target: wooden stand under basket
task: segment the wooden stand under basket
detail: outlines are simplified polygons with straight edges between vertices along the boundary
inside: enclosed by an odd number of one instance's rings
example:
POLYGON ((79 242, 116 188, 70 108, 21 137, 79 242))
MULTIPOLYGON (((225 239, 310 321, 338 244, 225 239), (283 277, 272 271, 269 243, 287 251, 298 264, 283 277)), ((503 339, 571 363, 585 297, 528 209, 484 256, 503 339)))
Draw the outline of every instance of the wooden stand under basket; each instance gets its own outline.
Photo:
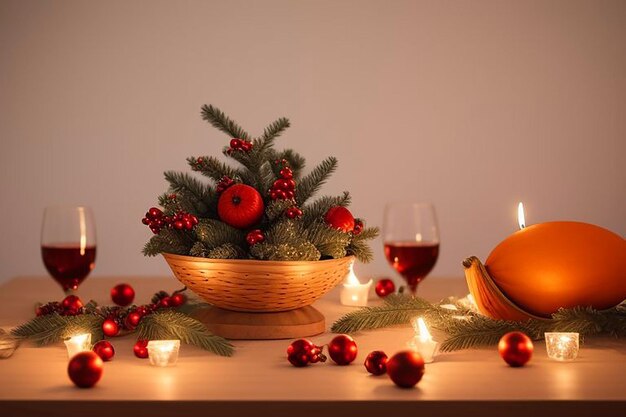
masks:
POLYGON ((323 314, 310 305, 344 280, 351 268, 354 261, 353 256, 337 259, 302 262, 290 261, 220 260, 168 254, 164 253, 164 257, 177 278, 190 290, 211 305, 198 310, 194 315, 214 333, 229 339, 285 339, 305 337, 319 334, 325 331, 325 320, 323 314))
POLYGON ((203 322, 212 333, 230 339, 264 340, 273 339, 289 339, 313 336, 323 333, 325 329, 325 318, 318 310, 311 306, 306 306, 298 309, 282 312, 259 313, 249 312, 239 312, 226 310, 216 307, 209 307, 201 309, 194 313, 194 317, 203 322))

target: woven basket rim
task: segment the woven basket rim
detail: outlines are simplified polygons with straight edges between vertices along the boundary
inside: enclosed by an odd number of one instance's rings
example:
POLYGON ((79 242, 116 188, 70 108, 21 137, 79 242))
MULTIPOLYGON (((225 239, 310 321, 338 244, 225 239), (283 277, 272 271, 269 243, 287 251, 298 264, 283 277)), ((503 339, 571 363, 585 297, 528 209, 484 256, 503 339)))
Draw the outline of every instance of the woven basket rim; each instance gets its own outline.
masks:
POLYGON ((350 260, 355 260, 355 256, 351 255, 336 259, 332 259, 313 261, 277 261, 248 259, 218 259, 198 257, 186 255, 181 255, 163 252, 160 254, 166 258, 177 259, 182 261, 209 262, 219 264, 243 264, 252 266, 257 265, 272 266, 270 265, 283 266, 294 266, 316 264, 328 264, 350 260))

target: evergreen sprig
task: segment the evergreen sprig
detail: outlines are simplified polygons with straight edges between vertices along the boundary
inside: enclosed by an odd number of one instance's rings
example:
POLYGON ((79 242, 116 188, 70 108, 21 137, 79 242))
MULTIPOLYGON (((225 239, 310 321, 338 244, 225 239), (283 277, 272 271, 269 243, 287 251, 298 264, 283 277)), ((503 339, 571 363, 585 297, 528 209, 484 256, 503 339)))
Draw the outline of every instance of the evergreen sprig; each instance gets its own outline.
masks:
POLYGON ((329 177, 336 170, 338 162, 335 157, 329 157, 321 163, 307 175, 301 179, 296 190, 295 197, 298 204, 302 205, 319 190, 329 177))
POLYGON ((423 316, 431 326, 448 334, 448 338, 441 344, 441 351, 449 351, 493 345, 505 334, 511 331, 522 331, 534 340, 543 339, 545 332, 577 332, 584 336, 603 334, 619 337, 626 337, 626 308, 622 305, 606 310, 597 310, 587 307, 579 307, 568 309, 561 309, 552 315, 551 319, 532 319, 520 322, 493 319, 468 309, 458 302, 452 303, 455 309, 443 308, 440 302, 434 304, 420 298, 403 295, 395 295, 386 297, 382 306, 365 307, 347 314, 334 323, 331 330, 337 333, 354 333, 359 331, 377 329, 394 326, 408 325, 416 316, 423 316))
POLYGON ((183 313, 172 310, 163 310, 152 314, 145 317, 141 320, 137 329, 139 339, 152 340, 157 340, 178 339, 187 344, 191 344, 221 356, 232 356, 234 352, 234 348, 232 344, 225 339, 209 332, 203 324, 197 320, 183 313))
POLYGON ((243 130, 237 123, 226 116, 224 112, 211 105, 203 105, 201 109, 202 118, 210 123, 214 127, 230 136, 231 138, 248 139, 249 137, 248 133, 243 130))
POLYGON ((21 339, 27 339, 32 341, 39 346, 43 346, 58 342, 75 334, 86 333, 92 334, 92 341, 95 342, 103 338, 101 326, 103 321, 103 317, 91 314, 86 314, 67 316, 62 316, 57 313, 53 313, 48 315, 39 316, 15 328, 11 332, 12 335, 21 339))
POLYGON ((143 254, 146 256, 155 256, 163 252, 181 255, 187 255, 194 243, 191 239, 189 232, 172 229, 162 229, 159 234, 152 236, 150 240, 145 245, 143 249, 143 254))

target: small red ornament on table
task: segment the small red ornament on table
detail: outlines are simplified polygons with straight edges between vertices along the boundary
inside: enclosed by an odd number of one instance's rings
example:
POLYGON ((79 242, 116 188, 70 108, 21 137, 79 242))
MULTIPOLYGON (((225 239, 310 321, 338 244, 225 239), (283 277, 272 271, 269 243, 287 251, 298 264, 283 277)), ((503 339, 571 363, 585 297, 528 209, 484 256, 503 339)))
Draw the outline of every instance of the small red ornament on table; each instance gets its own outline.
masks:
POLYGON ((356 343, 353 338, 347 335, 339 335, 332 339, 328 346, 329 355, 334 362, 339 365, 348 365, 356 359, 358 353, 358 349, 356 343))
POLYGON ((105 340, 101 340, 94 345, 92 350, 104 361, 108 361, 112 360, 115 354, 115 351, 113 346, 110 342, 105 340))
POLYGON ((382 351, 374 351, 367 355, 365 360, 364 365, 367 371, 371 374, 377 376, 385 374, 387 372, 387 368, 386 364, 388 359, 387 355, 382 351))
POLYGON ((170 306, 175 308, 178 307, 182 306, 186 302, 187 298, 184 293, 176 292, 170 298, 170 306))
POLYGON ((392 280, 388 278, 383 278, 385 279, 381 279, 376 283, 375 288, 376 293, 379 297, 383 298, 395 292, 395 285, 392 280))
POLYGON ((346 233, 349 233, 353 231, 355 226, 355 220, 353 216, 350 211, 346 208, 341 206, 334 206, 329 209, 325 215, 324 219, 325 223, 331 227, 342 231, 346 233))
POLYGON ((133 347, 133 351, 136 357, 141 358, 143 359, 148 358, 148 350, 147 348, 148 340, 138 339, 133 347))
POLYGON ((138 311, 134 310, 129 312, 125 319, 124 324, 127 329, 131 330, 135 329, 138 325, 142 318, 142 314, 138 311))
POLYGON ((72 382, 77 386, 81 388, 89 388, 95 385, 101 378, 103 371, 103 361, 97 354, 91 351, 86 351, 84 352, 80 352, 70 359, 68 366, 68 374, 72 382))
POLYGON ((322 354, 322 348, 314 344, 310 341, 306 339, 298 339, 290 344, 287 349, 287 359, 294 367, 302 367, 307 366, 309 363, 326 362, 326 356, 322 354))
POLYGON ((387 373, 392 381, 398 386, 404 388, 410 388, 416 385, 421 379, 424 373, 425 368, 424 361, 421 355, 417 352, 409 350, 410 351, 402 351, 396 354, 387 360, 387 373))
POLYGON ((114 303, 120 306, 127 306, 131 304, 134 300, 135 296, 135 292, 133 288, 129 284, 123 283, 117 285, 110 290, 111 298, 114 303))
POLYGON ((498 348, 499 353, 503 360, 511 367, 519 367, 523 366, 531 359, 534 348, 532 341, 528 336, 521 332, 510 332, 504 335, 499 341, 498 348))

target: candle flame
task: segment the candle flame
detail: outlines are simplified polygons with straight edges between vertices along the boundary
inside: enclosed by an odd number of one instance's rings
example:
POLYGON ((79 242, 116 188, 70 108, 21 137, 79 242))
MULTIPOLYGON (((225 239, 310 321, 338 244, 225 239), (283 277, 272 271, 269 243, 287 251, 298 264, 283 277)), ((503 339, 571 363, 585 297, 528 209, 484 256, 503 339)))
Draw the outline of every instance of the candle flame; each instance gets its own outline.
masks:
POLYGON ((351 264, 349 273, 345 280, 344 284, 347 285, 360 285, 360 282, 356 276, 353 269, 353 264, 352 266, 351 264))
POLYGON ((526 226, 525 216, 523 203, 519 201, 518 208, 518 222, 520 230, 525 228, 526 226))
POLYGON ((423 318, 421 317, 420 317, 415 320, 414 319, 413 325, 415 332, 419 335, 419 339, 422 341, 426 341, 432 339, 432 337, 427 327, 423 318))

